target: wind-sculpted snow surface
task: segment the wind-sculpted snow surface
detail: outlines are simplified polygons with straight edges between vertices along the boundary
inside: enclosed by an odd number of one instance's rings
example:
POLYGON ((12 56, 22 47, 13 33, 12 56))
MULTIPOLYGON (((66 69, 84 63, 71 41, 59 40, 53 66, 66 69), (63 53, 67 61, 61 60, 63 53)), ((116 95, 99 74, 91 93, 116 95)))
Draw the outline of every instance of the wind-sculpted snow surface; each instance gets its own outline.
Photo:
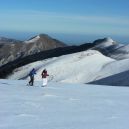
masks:
POLYGON ((0 80, 0 129, 128 129, 129 113, 129 105, 128 101, 129 95, 129 87, 115 87, 101 86, 78 84, 51 83, 49 83, 47 87, 41 87, 42 82, 35 82, 35 86, 26 86, 27 81, 21 81, 17 80, 13 81, 9 80, 0 80))

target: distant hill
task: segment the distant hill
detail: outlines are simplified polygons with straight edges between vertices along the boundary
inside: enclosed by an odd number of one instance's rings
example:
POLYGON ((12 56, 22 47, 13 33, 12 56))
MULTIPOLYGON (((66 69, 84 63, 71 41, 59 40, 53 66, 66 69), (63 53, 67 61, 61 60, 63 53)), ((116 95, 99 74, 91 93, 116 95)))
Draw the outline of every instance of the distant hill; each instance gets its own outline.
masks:
POLYGON ((0 38, 0 66, 1 66, 11 61, 15 61, 13 60, 20 58, 20 57, 24 58, 23 57, 31 55, 45 50, 48 50, 60 47, 62 47, 67 46, 64 43, 58 40, 54 39, 49 36, 44 34, 40 34, 40 35, 34 37, 26 41, 20 41, 13 39, 4 38, 0 38))
POLYGON ((7 38, 3 37, 0 37, 0 44, 2 44, 7 43, 5 44, 10 43, 17 43, 22 42, 22 41, 14 39, 7 38))
POLYGON ((100 51, 102 53, 107 56, 117 60, 120 60, 129 58, 129 44, 125 45, 125 44, 118 43, 115 41, 114 41, 110 38, 103 38, 105 39, 100 39, 93 42, 94 45, 95 43, 95 45, 92 49, 100 51))

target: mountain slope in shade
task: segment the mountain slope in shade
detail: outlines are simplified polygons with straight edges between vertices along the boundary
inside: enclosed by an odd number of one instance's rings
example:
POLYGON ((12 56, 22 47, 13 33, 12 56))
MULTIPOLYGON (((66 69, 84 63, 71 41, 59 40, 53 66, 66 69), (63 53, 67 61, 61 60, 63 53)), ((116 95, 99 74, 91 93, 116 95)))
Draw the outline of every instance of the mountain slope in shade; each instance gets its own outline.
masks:
POLYGON ((116 86, 129 86, 129 70, 127 71, 125 71, 120 73, 114 74, 110 76, 97 80, 89 82, 89 84, 103 85, 116 86))

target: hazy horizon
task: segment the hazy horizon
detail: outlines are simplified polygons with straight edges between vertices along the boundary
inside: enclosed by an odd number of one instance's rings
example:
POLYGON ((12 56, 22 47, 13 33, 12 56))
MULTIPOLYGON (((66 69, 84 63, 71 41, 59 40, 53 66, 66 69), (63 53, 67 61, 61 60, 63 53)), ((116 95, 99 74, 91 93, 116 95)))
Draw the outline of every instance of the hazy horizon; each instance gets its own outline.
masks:
POLYGON ((100 34, 96 35, 76 34, 71 34, 55 33, 40 33, 32 32, 34 33, 30 32, 31 33, 27 32, 18 32, 20 33, 12 32, 0 32, 0 37, 2 37, 14 39, 24 41, 29 39, 37 35, 42 34, 46 34, 53 38, 54 38, 63 42, 70 45, 71 44, 79 45, 80 44, 87 43, 91 43, 96 40, 99 39, 105 38, 108 37, 112 38, 115 41, 121 43, 128 44, 129 42, 129 38, 127 35, 126 37, 122 36, 108 35, 98 35, 100 34))
POLYGON ((128 44, 129 40, 128 36, 129 34, 129 14, 128 16, 129 8, 129 1, 127 0, 70 0, 53 0, 55 1, 49 0, 37 0, 39 1, 31 0, 10 0, 2 0, 0 4, 0 36, 5 36, 20 39, 24 39, 29 38, 37 34, 44 33, 57 38, 66 42, 76 42, 76 43, 92 41, 99 38, 110 37, 120 42, 122 41, 128 44))

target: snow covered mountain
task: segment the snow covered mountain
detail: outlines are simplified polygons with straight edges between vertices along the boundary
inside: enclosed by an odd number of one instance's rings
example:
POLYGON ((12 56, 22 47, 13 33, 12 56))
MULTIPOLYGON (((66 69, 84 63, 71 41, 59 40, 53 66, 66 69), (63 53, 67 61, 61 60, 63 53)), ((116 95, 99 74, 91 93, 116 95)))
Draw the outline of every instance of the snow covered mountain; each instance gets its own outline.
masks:
MULTIPOLYGON (((41 61, 38 61, 24 66, 19 68, 15 69, 12 74, 8 76, 8 79, 22 79, 27 77, 29 72, 32 68, 36 68, 37 70, 37 74, 35 78, 37 80, 41 80, 41 73, 44 68, 48 69, 48 72, 50 75, 49 79, 54 82, 58 82, 75 83, 88 83, 104 78, 120 73, 124 72, 129 70, 129 59, 121 60, 115 60, 111 58, 107 57, 103 55, 99 52, 95 50, 87 50, 89 51, 85 51, 77 53, 52 58, 41 61)), ((118 84, 122 86, 122 82, 118 84)), ((118 80, 120 79, 119 77, 118 80)))
POLYGON ((95 44, 97 44, 91 49, 93 49, 97 50, 101 52, 105 55, 107 56, 118 60, 127 59, 129 58, 129 44, 125 45, 124 44, 120 44, 114 41, 109 37, 108 38, 100 39, 93 42, 95 44))
POLYGON ((48 50, 53 49, 58 47, 62 47, 67 46, 62 42, 52 38, 49 36, 45 34, 41 34, 39 35, 34 37, 26 41, 24 41, 25 44, 27 48, 28 53, 35 54, 33 53, 39 52, 44 50, 48 50))
MULTIPOLYGON (((75 53, 75 54, 82 51, 82 52, 86 50, 96 50, 100 52, 104 55, 108 57, 110 57, 110 59, 121 60, 120 62, 123 62, 122 59, 127 59, 127 64, 129 57, 128 50, 129 45, 126 45, 120 44, 116 42, 110 38, 99 39, 93 42, 94 43, 89 43, 83 44, 79 46, 67 46, 67 47, 63 44, 58 43, 58 41, 57 40, 49 38, 49 36, 47 35, 38 35, 28 40, 23 43, 26 47, 21 46, 20 48, 23 48, 25 52, 23 52, 23 51, 16 56, 18 58, 12 62, 8 63, 0 68, 0 78, 4 78, 9 74, 16 68, 20 67, 33 62, 37 61, 54 57, 58 57, 62 55, 66 55, 68 54, 75 53), (57 41, 58 46, 55 46, 55 42, 57 41), (46 51, 42 51, 44 48, 46 51), (50 49, 48 50, 45 49, 50 49), (61 44, 61 48, 60 46, 61 44)), ((101 75, 102 73, 98 73, 101 74, 99 75, 93 76, 93 78, 85 80, 86 79, 81 79, 84 81, 79 81, 85 83, 86 83, 90 81, 95 81, 95 77, 97 79, 101 79, 101 78, 110 76, 128 70, 128 67, 124 67, 125 63, 120 70, 112 70, 114 71, 109 70, 110 72, 107 71, 105 75, 101 75)), ((93 58, 93 63, 96 62, 102 59, 97 59, 98 57, 95 58, 98 60, 94 60, 93 58)), ((13 44, 12 48, 13 46, 14 51, 18 51, 20 49, 16 49, 13 44)), ((10 54, 9 59, 12 57, 12 54, 10 54)), ((75 82, 77 82, 78 78, 75 82)), ((89 66, 92 64, 88 63, 90 64, 89 66)), ((5 49, 0 49, 3 50, 5 49)), ((97 72, 93 73, 94 74, 97 72)), ((25 77, 20 77, 23 78, 25 77)))
POLYGON ((129 55, 128 57, 126 52, 123 51, 127 51, 128 51, 128 47, 127 49, 126 46, 126 45, 118 43, 110 38, 109 36, 108 38, 100 39, 94 41, 94 42, 92 43, 96 45, 90 49, 92 49, 100 51, 102 53, 107 56, 118 60, 123 59, 129 58, 129 55), (121 49, 123 49, 121 48, 125 47, 125 49, 122 51, 121 49))
POLYGON ((116 59, 120 60, 129 58, 129 44, 126 45, 122 46, 121 46, 113 51, 109 53, 109 56, 116 59))
POLYGON ((14 80, 16 81, 8 80, 0 80, 0 129, 128 129, 129 125, 128 123, 129 119, 129 105, 128 101, 129 95, 129 87, 123 87, 101 86, 78 84, 74 84, 53 83, 49 83, 48 87, 44 87, 44 88, 40 86, 42 82, 35 82, 35 86, 31 87, 26 86, 27 81, 14 80))

